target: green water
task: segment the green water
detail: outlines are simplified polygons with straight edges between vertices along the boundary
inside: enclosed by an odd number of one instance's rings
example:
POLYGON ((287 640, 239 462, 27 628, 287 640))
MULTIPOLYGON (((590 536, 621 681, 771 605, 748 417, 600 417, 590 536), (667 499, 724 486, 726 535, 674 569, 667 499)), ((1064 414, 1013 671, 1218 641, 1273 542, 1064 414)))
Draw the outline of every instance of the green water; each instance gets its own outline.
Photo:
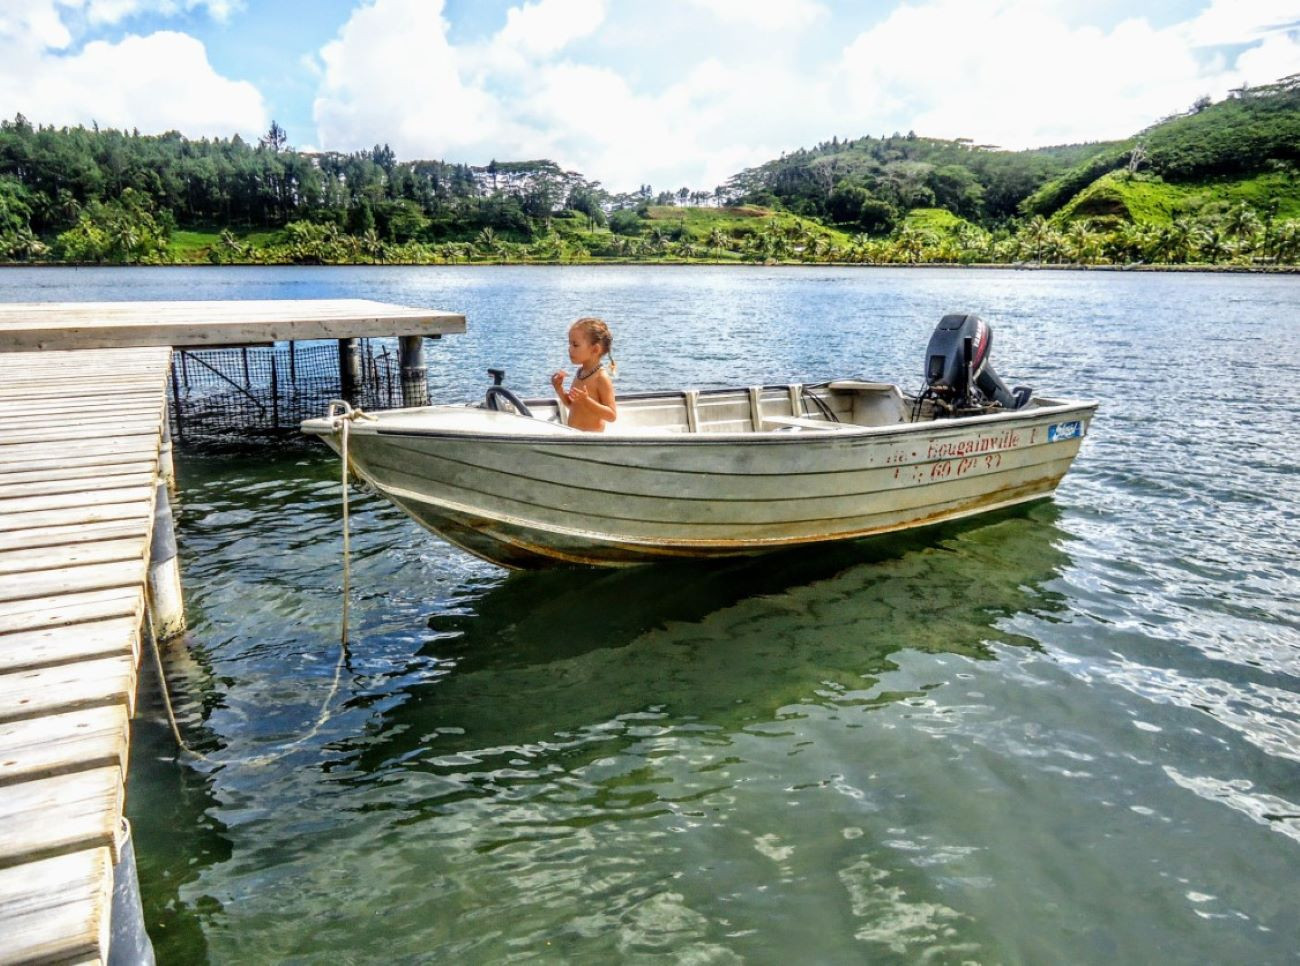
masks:
POLYGON ((1045 273, 611 269, 193 271, 121 273, 38 274, 37 286, 151 296, 184 284, 193 297, 355 295, 466 310, 472 331, 434 348, 434 394, 451 400, 478 397, 486 364, 506 362, 512 384, 545 386, 568 319, 586 309, 612 318, 624 390, 857 375, 916 381, 927 334, 942 311, 973 309, 995 325, 994 362, 1009 380, 1102 401, 1092 434, 1054 501, 1020 512, 891 541, 722 564, 509 575, 438 542, 374 496, 353 494, 353 640, 335 692, 340 576, 337 461, 320 446, 216 455, 181 452, 178 520, 190 632, 166 657, 184 733, 211 761, 176 755, 151 673, 142 680, 128 792, 148 923, 161 963, 363 962, 1022 963, 1294 963, 1300 944, 1296 896, 1300 849, 1300 575, 1295 562, 1300 466, 1291 400, 1300 344, 1300 287, 1290 278, 1045 273))

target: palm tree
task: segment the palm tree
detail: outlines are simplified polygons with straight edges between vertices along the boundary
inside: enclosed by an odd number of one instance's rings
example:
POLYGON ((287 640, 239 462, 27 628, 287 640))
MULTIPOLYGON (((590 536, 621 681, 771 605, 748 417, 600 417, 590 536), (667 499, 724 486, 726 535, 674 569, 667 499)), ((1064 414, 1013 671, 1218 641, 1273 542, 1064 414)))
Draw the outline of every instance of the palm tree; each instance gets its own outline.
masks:
POLYGON ((1197 247, 1204 258, 1211 264, 1216 264, 1225 258, 1230 258, 1234 252, 1234 247, 1217 226, 1202 226, 1197 233, 1197 247))
POLYGON ((1157 250, 1165 261, 1180 263, 1187 261, 1192 249, 1192 225, 1186 217, 1180 217, 1161 229, 1158 236, 1157 250))
POLYGON ((717 256, 723 248, 727 246, 727 240, 726 236, 719 227, 715 226, 708 234, 706 242, 708 248, 717 256))
POLYGON ((1041 215, 1035 215, 1023 229, 1023 233, 1034 246, 1034 258, 1035 262, 1041 262, 1043 249, 1054 232, 1050 223, 1041 215))
POLYGON ((898 235, 895 241, 895 248, 906 261, 913 264, 921 260, 928 238, 924 233, 913 225, 905 225, 898 235))
POLYGON ((1272 248, 1278 261, 1282 263, 1294 263, 1300 259, 1300 221, 1291 219, 1280 223, 1276 223, 1273 232, 1272 248))
POLYGON ((475 242, 476 247, 484 254, 489 255, 494 255, 498 253, 500 249, 500 243, 496 233, 492 227, 487 226, 480 231, 475 242))
POLYGON ((372 262, 385 260, 385 245, 373 227, 365 231, 361 239, 361 246, 370 257, 372 262))
POLYGON ((1076 220, 1070 224, 1064 239, 1065 245, 1079 264, 1091 264, 1099 253, 1100 247, 1100 240, 1098 235, 1090 230, 1086 222, 1081 220, 1076 220))
POLYGON ((1228 212, 1224 223, 1224 227, 1228 234, 1245 242, 1247 248, 1252 248, 1255 237, 1261 230, 1262 224, 1260 219, 1253 209, 1247 203, 1243 202, 1228 212))

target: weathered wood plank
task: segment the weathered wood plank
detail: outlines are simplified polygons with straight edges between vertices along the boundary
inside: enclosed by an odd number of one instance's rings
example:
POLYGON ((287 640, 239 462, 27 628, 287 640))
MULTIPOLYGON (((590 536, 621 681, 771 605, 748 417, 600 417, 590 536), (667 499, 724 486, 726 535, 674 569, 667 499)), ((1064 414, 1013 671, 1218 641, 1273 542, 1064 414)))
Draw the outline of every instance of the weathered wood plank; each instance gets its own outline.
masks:
POLYGON ((83 525, 108 521, 140 519, 151 516, 153 511, 152 500, 86 507, 77 507, 27 512, 0 513, 0 533, 39 527, 49 527, 72 524, 83 525))
POLYGON ((47 461, 51 458, 66 458, 70 465, 88 465, 89 458, 109 456, 120 458, 155 458, 160 448, 160 434, 154 433, 137 437, 113 438, 96 441, 84 441, 73 448, 64 443, 37 443, 27 442, 6 446, 0 446, 0 466, 8 466, 14 469, 27 469, 35 461, 47 461))
POLYGON ((0 790, 5 785, 100 767, 115 767, 126 775, 129 740, 129 718, 125 706, 115 705, 87 709, 0 724, 0 790))
POLYGON ((75 566, 141 559, 147 549, 142 538, 130 539, 111 539, 78 544, 30 549, 0 549, 0 578, 14 574, 24 574, 75 566))
POLYGON ((32 480, 18 481, 7 479, 0 481, 0 501, 25 497, 72 493, 93 493, 125 487, 135 487, 153 485, 156 475, 148 465, 143 465, 141 469, 124 472, 111 471, 70 479, 58 479, 40 478, 32 480))
POLYGON ((118 457, 102 457, 108 461, 100 465, 85 465, 69 466, 56 458, 52 458, 42 465, 26 470, 6 470, 0 466, 0 493, 10 492, 16 487, 28 484, 58 484, 64 482, 75 486, 77 481, 128 475, 153 475, 156 469, 155 461, 150 459, 122 460, 118 457))
POLYGON ((27 411, 15 419, 16 425, 3 431, 6 439, 14 439, 19 432, 35 435, 72 424, 81 427, 94 426, 100 428, 101 434, 118 426, 148 421, 158 427, 161 408, 158 404, 111 411, 85 410, 68 412, 38 413, 27 411))
POLYGON ((152 518, 133 518, 125 520, 113 520, 96 523, 58 525, 5 531, 2 538, 4 545, 15 550, 70 545, 109 539, 147 538, 151 530, 152 518))
POLYGON ((398 306, 366 300, 326 300, 200 302, 16 303, 0 306, 0 348, 15 351, 49 350, 63 348, 91 349, 126 346, 190 346, 273 341, 409 335, 438 335, 465 331, 463 315, 398 306))
POLYGON ((17 601, 0 604, 0 634, 15 633, 119 617, 133 617, 138 620, 143 610, 143 587, 131 589, 111 589, 64 595, 54 600, 42 601, 17 601))
POLYGON ((55 453, 43 455, 5 459, 5 451, 0 449, 0 485, 13 479, 26 479, 41 478, 56 479, 78 475, 92 475, 98 468, 145 462, 151 466, 155 464, 159 448, 143 442, 136 451, 102 453, 86 452, 87 447, 78 445, 76 453, 60 456, 55 453), (91 470, 85 474, 72 471, 91 470), (49 474, 39 476, 33 474, 49 474))
POLYGON ((0 962, 9 963, 107 962, 109 942, 113 860, 111 850, 101 846, 0 870, 0 934, 4 939, 0 962))
MULTIPOLYGON (((40 402, 58 401, 61 392, 66 399, 69 393, 75 392, 77 399, 94 405, 107 406, 124 393, 143 393, 147 390, 162 391, 160 387, 147 382, 125 386, 96 384, 78 380, 41 380, 38 385, 27 384, 17 389, 5 376, 5 385, 0 386, 0 396, 7 404, 29 400, 40 402)), ((160 368, 157 381, 161 382, 165 379, 166 368, 160 368)))
POLYGON ((140 622, 133 614, 115 618, 48 627, 25 631, 0 634, 0 673, 40 668, 110 656, 127 656, 138 665, 140 644, 140 622))
MULTIPOLYGON (((62 392, 52 392, 47 396, 35 397, 28 393, 6 393, 7 387, 0 386, 0 393, 12 397, 22 396, 22 416, 25 422, 33 416, 52 416, 60 414, 83 414, 87 408, 87 401, 79 396, 69 395, 66 385, 61 384, 56 388, 62 392)), ((129 412, 137 410, 156 410, 162 405, 164 393, 161 385, 145 389, 131 389, 117 394, 114 412, 129 412)))
POLYGON ((0 603, 47 598, 52 599, 66 594, 114 588, 125 588, 145 583, 146 567, 142 546, 139 555, 132 559, 101 563, 86 564, 7 575, 0 582, 0 603))
POLYGON ((155 488, 151 480, 143 485, 120 487, 105 487, 86 491, 20 496, 0 500, 0 518, 30 513, 81 508, 106 508, 111 505, 126 504, 151 504, 155 488))
MULTIPOLYGON (((0 434, 0 447, 47 442, 66 442, 90 439, 102 439, 110 432, 97 425, 82 426, 75 419, 52 426, 25 428, 10 428, 0 434)), ((142 436, 160 436, 161 426, 157 418, 120 420, 111 429, 112 438, 120 438, 142 436)))
POLYGON ((134 708, 136 668, 132 657, 119 655, 51 667, 16 671, 0 674, 0 722, 20 720, 89 707, 121 704, 131 712, 134 708))
POLYGON ((116 766, 71 773, 8 786, 0 797, 0 867, 29 863, 59 854, 100 847, 113 849, 121 814, 123 791, 122 772, 116 766))

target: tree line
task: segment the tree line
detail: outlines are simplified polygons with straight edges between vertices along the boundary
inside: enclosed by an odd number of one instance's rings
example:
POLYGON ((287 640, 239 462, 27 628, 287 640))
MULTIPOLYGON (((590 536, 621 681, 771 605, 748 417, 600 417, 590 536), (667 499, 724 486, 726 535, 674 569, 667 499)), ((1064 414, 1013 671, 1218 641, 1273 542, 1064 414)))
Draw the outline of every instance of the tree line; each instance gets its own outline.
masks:
POLYGON ((963 139, 943 140, 904 134, 829 141, 746 170, 712 190, 654 190, 649 184, 619 195, 548 160, 494 162, 481 166, 435 161, 399 161, 387 144, 352 153, 295 151, 276 122, 257 143, 98 129, 34 125, 22 115, 0 123, 0 260, 135 263, 167 262, 175 257, 174 234, 180 229, 206 231, 213 240, 204 253, 211 262, 452 261, 470 259, 694 258, 867 261, 1292 261, 1288 220, 1276 217, 1278 204, 1240 205, 1232 225, 1226 205, 1201 212, 1180 212, 1172 224, 1142 225, 1126 211, 1086 211, 1075 199, 1105 178, 1183 181, 1238 177, 1261 171, 1285 172, 1294 183, 1300 158, 1300 74, 1266 87, 1240 90, 1216 105, 1203 100, 1126 141, 1011 152, 963 139), (689 233, 654 223, 651 208, 701 206, 772 210, 823 227, 804 241, 790 236, 789 223, 719 225, 689 233), (909 215, 919 210, 941 210, 962 221, 960 230, 931 232, 909 215))

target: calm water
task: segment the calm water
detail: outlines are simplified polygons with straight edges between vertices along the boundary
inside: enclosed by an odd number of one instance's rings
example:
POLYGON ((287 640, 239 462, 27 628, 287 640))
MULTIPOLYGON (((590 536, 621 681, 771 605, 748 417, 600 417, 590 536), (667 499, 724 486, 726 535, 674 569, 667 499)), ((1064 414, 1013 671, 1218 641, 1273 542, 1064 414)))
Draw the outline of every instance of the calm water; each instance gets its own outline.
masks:
POLYGON ((510 384, 537 394, 564 359, 564 329, 578 314, 603 314, 614 327, 622 390, 865 376, 917 385, 927 336, 944 311, 975 310, 995 325, 994 363, 1007 380, 1103 402, 1091 436, 1054 502, 980 524, 897 541, 719 565, 510 576, 439 543, 375 497, 353 497, 353 648, 332 700, 341 584, 337 463, 322 447, 181 458, 179 527, 191 632, 167 664, 187 734, 213 761, 178 760, 151 676, 143 680, 128 797, 150 930, 161 962, 979 962, 983 963, 1294 962, 1300 945, 1300 579, 1296 559, 1300 479, 1295 377, 1300 364, 1300 279, 1237 276, 810 269, 441 268, 0 271, 0 299, 361 296, 465 311, 472 331, 432 347, 434 395, 451 401, 478 397, 487 365, 505 363, 510 384))

